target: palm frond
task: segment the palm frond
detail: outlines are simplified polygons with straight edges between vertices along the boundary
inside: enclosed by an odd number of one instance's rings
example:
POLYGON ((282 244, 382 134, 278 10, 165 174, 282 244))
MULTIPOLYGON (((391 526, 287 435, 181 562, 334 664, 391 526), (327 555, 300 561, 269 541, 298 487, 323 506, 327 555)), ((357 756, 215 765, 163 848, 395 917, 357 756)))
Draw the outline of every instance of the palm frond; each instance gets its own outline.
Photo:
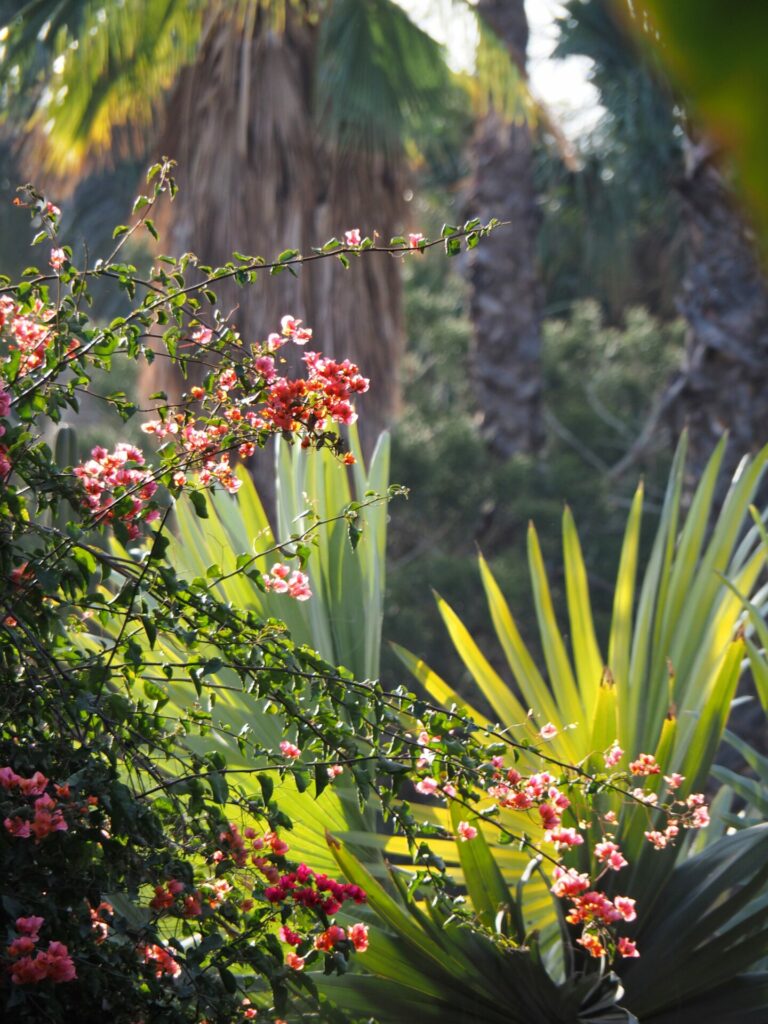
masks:
POLYGON ((328 137, 344 146, 375 151, 398 151, 420 118, 428 112, 441 108, 451 83, 442 47, 416 25, 393 0, 333 0, 320 25, 316 102, 319 120, 328 137))
MULTIPOLYGON (((686 776, 681 795, 701 790, 707 781, 746 656, 747 646, 762 659, 751 637, 765 643, 765 590, 759 586, 765 562, 762 523, 749 527, 750 502, 768 465, 768 447, 740 466, 717 517, 714 508, 717 479, 726 442, 716 448, 682 524, 682 493, 686 447, 684 436, 674 461, 656 536, 645 571, 639 574, 638 558, 643 492, 639 488, 630 511, 615 590, 615 602, 606 661, 592 623, 586 572, 573 522, 566 509, 563 528, 568 643, 555 615, 548 579, 535 530, 529 530, 529 568, 547 677, 539 671, 497 583, 483 559, 479 565, 492 619, 515 686, 496 672, 455 613, 442 601, 437 602, 455 649, 500 724, 526 740, 546 720, 564 726, 550 744, 552 755, 565 762, 602 766, 601 754, 616 738, 624 751, 653 753, 664 770, 686 776)), ((651 951, 648 961, 659 962, 669 954, 664 925, 672 906, 691 926, 675 933, 676 946, 695 959, 699 945, 712 970, 698 971, 696 985, 687 987, 683 997, 693 999, 708 985, 718 992, 732 977, 756 968, 768 943, 764 909, 768 880, 764 870, 765 829, 721 837, 724 828, 713 829, 713 844, 684 842, 673 850, 656 851, 645 838, 657 812, 625 802, 618 794, 597 797, 602 812, 612 811, 618 818, 616 834, 630 865, 615 884, 638 901, 638 934, 651 951), (699 927, 697 913, 682 899, 696 878, 702 884, 699 893, 707 914, 725 913, 709 931, 699 927)), ((400 649, 397 653, 436 703, 466 705, 456 692, 423 662, 400 649)), ((671 973, 652 1009, 670 1013, 677 997, 671 973)), ((536 824, 509 811, 508 828, 524 828, 537 840, 536 824)), ((758 786, 744 783, 740 791, 759 810, 758 786)), ((636 1013, 649 1004, 638 981, 637 1007, 631 998, 626 1004, 636 1013)), ((578 869, 594 872, 586 842, 578 869)), ((574 799, 574 823, 589 815, 574 799)), ((470 709, 479 725, 485 718, 470 709)))
POLYGON ((57 4, 31 0, 8 25, 2 67, 4 82, 17 93, 34 93, 35 101, 27 125, 36 132, 35 157, 47 170, 62 174, 79 165, 88 153, 107 151, 121 134, 134 150, 151 124, 163 92, 171 85, 180 66, 192 58, 201 29, 203 10, 202 0, 138 0, 106 6, 98 0, 65 0, 57 4))
POLYGON ((474 75, 464 77, 465 84, 470 94, 476 114, 483 116, 492 110, 505 121, 518 122, 527 119, 534 122, 539 115, 539 107, 529 91, 524 69, 519 67, 505 42, 478 15, 474 75))

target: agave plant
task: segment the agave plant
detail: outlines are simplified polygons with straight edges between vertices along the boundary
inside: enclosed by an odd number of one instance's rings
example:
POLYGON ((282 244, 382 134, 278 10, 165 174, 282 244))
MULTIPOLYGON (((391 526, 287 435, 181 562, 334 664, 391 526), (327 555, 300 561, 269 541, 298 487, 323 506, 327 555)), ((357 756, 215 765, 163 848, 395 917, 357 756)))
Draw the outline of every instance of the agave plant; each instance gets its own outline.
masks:
MULTIPOLYGON (((529 529, 528 554, 533 594, 546 672, 539 671, 487 562, 480 557, 480 573, 496 633, 513 681, 502 680, 449 605, 438 597, 438 606, 456 651, 501 725, 523 735, 550 721, 559 727, 549 747, 554 758, 591 768, 615 739, 628 753, 652 752, 666 772, 686 776, 679 797, 702 789, 709 776, 750 641, 744 601, 765 599, 757 587, 766 558, 759 527, 747 528, 749 506, 768 461, 768 448, 742 464, 718 513, 712 500, 726 440, 714 451, 683 523, 681 505, 686 446, 684 436, 674 460, 657 532, 645 572, 637 580, 643 491, 638 487, 629 515, 615 588, 613 615, 605 653, 601 650, 592 619, 587 576, 574 523, 567 508, 563 517, 563 544, 570 651, 559 626, 535 528, 529 529)), ((644 1021, 748 1022, 765 1019, 767 975, 749 974, 768 948, 767 889, 768 827, 760 825, 722 838, 702 851, 689 837, 675 848, 658 851, 643 837, 656 820, 653 809, 625 802, 618 793, 606 792, 597 797, 598 810, 617 814, 616 836, 631 865, 618 878, 620 890, 638 900, 635 935, 643 950, 640 960, 618 967, 626 992, 625 1004, 644 1021), (739 991, 739 1003, 727 1004, 734 985, 739 991)), ((467 701, 416 656, 398 647, 399 655, 434 701, 466 707, 467 701)), ((450 829, 449 810, 424 808, 429 820, 450 829)), ((588 843, 578 849, 580 870, 595 871, 588 843)), ((752 602, 753 625, 762 621, 761 609, 752 602)), ((468 711, 479 724, 487 720, 471 706, 468 711)), ((535 823, 523 822, 527 834, 535 833, 535 823)), ((500 862, 506 881, 513 881, 500 862)), ((657 792, 667 795, 663 782, 657 792)))
MULTIPOLYGON (((358 679, 374 678, 378 675, 385 568, 386 508, 373 497, 387 492, 389 465, 389 435, 381 434, 367 470, 354 427, 348 439, 357 460, 350 474, 329 451, 309 453, 283 443, 275 449, 277 508, 274 528, 270 523, 248 472, 240 466, 237 470, 241 485, 236 498, 223 493, 206 493, 202 518, 186 501, 176 505, 177 526, 166 554, 180 576, 192 577, 224 576, 214 587, 217 598, 256 611, 264 618, 284 620, 293 639, 315 650, 327 664, 343 666, 358 679), (283 595, 264 592, 257 577, 290 556, 307 557, 313 598, 301 603, 283 595)), ((235 673, 219 663, 206 677, 206 690, 214 696, 211 706, 213 730, 205 740, 189 738, 190 748, 215 764, 237 770, 238 787, 244 796, 263 796, 257 773, 266 763, 252 748, 277 750, 284 736, 282 719, 275 710, 243 692, 235 673)), ((375 833, 375 807, 362 808, 350 779, 343 775, 332 786, 319 785, 315 796, 300 791, 291 776, 280 781, 280 807, 292 818, 291 855, 309 862, 319 871, 332 871, 335 865, 323 837, 326 829, 366 836, 375 833)), ((160 683, 169 708, 182 716, 194 696, 188 683, 160 683)), ((356 849, 376 873, 383 874, 383 836, 356 849)), ((161 656, 169 663, 183 666, 188 654, 164 642, 161 656)))
POLYGON ((177 531, 168 553, 179 573, 205 576, 214 560, 228 577, 216 588, 218 597, 284 620, 294 640, 312 646, 328 663, 345 666, 358 679, 376 678, 379 668, 385 578, 386 508, 383 502, 365 504, 367 497, 388 492, 390 436, 382 433, 366 470, 355 428, 350 429, 350 447, 357 458, 350 475, 329 452, 309 453, 283 442, 275 449, 276 521, 273 529, 249 474, 242 467, 237 471, 241 484, 236 500, 224 493, 206 494, 206 518, 199 518, 187 502, 177 504, 177 531), (305 603, 266 593, 250 578, 237 570, 246 566, 266 573, 274 562, 284 560, 286 554, 310 554, 309 569, 313 598, 305 603))

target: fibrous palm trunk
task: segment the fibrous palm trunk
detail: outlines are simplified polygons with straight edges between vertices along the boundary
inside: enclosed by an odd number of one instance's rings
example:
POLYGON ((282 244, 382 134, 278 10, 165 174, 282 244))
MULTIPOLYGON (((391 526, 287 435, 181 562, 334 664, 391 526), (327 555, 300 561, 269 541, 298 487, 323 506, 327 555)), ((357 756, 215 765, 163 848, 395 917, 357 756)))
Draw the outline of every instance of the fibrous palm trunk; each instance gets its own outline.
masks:
MULTIPOLYGON (((304 252, 351 227, 388 238, 398 233, 403 214, 400 158, 339 149, 318 132, 312 106, 318 31, 308 3, 287 5, 283 30, 277 31, 259 3, 246 4, 236 13, 221 7, 212 8, 195 64, 182 72, 168 102, 165 126, 157 151, 177 160, 180 191, 165 226, 174 253, 193 251, 210 264, 226 263, 234 250, 271 257, 289 247, 304 252)), ((288 312, 314 328, 317 347, 329 356, 351 358, 371 380, 371 389, 358 403, 362 441, 369 450, 378 432, 390 423, 398 404, 398 368, 403 338, 401 284, 396 262, 383 254, 354 260, 348 272, 333 258, 303 268, 296 279, 287 272, 242 289, 224 283, 216 290, 220 305, 246 341, 264 339, 288 312)), ((178 390, 179 381, 158 381, 155 363, 151 387, 178 390)), ((267 485, 266 476, 256 470, 260 484, 267 485)))
POLYGON ((725 462, 732 471, 741 457, 768 442, 768 286, 755 249, 754 239, 736 207, 733 196, 715 162, 711 145, 688 143, 686 151, 686 171, 681 186, 687 230, 687 266, 679 307, 688 324, 685 364, 673 386, 674 400, 668 406, 669 422, 675 435, 686 425, 689 431, 689 463, 693 477, 698 479, 713 448, 726 431, 731 435, 725 462))
MULTIPOLYGON (((532 174, 533 148, 529 125, 522 119, 511 122, 492 108, 478 122, 472 144, 473 175, 468 209, 485 221, 493 217, 510 223, 473 251, 470 263, 471 302, 470 309, 474 334, 470 365, 485 438, 491 449, 503 457, 536 451, 542 440, 540 347, 541 293, 536 270, 537 207, 532 174)), ((478 0, 478 13, 508 48, 521 74, 525 75, 528 29, 523 0, 478 0)))
MULTIPOLYGON (((685 363, 667 391, 667 420, 675 438, 685 426, 689 431, 688 488, 691 495, 716 444, 727 431, 730 436, 718 485, 722 499, 741 458, 768 443, 768 285, 756 251, 754 239, 716 162, 714 149, 707 141, 697 144, 686 142, 685 174, 680 188, 684 203, 687 237, 687 266, 679 306, 687 322, 685 363)), ((748 673, 739 684, 738 696, 753 698, 734 708, 728 726, 762 753, 768 752, 768 736, 765 719, 748 673)), ((739 756, 730 748, 724 746, 717 760, 730 768, 741 769, 739 756)), ((759 493, 760 505, 768 498, 765 482, 759 493)))

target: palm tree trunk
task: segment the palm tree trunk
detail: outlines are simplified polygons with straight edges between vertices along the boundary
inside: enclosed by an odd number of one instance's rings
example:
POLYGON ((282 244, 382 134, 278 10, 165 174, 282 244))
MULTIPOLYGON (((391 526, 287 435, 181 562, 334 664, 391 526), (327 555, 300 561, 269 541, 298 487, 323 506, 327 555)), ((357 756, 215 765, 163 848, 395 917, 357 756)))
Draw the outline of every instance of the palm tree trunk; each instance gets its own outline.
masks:
POLYGON ((686 221, 688 263, 679 304, 688 326, 685 363, 677 381, 673 383, 676 399, 669 407, 668 419, 675 436, 686 425, 690 436, 690 467, 693 478, 698 480, 712 449, 726 431, 730 436, 725 467, 732 472, 743 455, 755 451, 768 441, 768 289, 750 231, 735 206, 732 193, 716 165, 712 146, 705 143, 687 143, 685 175, 680 187, 686 221))
MULTIPOLYGON (((308 16, 311 4, 307 3, 287 5, 284 29, 278 33, 258 3, 247 5, 245 16, 212 10, 195 65, 183 70, 168 102, 164 129, 157 151, 178 160, 179 195, 170 210, 164 234, 174 252, 194 251, 209 264, 226 263, 234 250, 271 257, 288 247, 305 252, 352 227, 387 238, 397 233, 402 219, 401 167, 398 158, 342 152, 319 136, 314 122, 313 99, 318 26, 308 16)), ((379 431, 390 424, 399 402, 398 369, 403 337, 401 283, 394 259, 377 255, 353 261, 348 273, 334 258, 307 267, 295 278, 287 272, 242 289, 225 282, 217 289, 218 302, 245 339, 264 339, 286 312, 299 317, 314 329, 318 348, 335 357, 349 356, 371 380, 371 389, 358 403, 363 444, 369 451, 379 431)), ((151 369, 151 390, 179 391, 180 382, 167 374, 158 380, 157 361, 151 369)), ((260 488, 269 487, 272 467, 263 472, 255 468, 260 488)))
MULTIPOLYGON (((470 366, 482 419, 482 431, 491 449, 503 457, 536 451, 542 440, 540 347, 541 293, 536 270, 537 207, 532 175, 532 136, 526 121, 510 122, 492 108, 478 123, 472 145, 473 179, 467 208, 485 221, 493 217, 510 223, 473 251, 470 266, 471 299, 470 308, 474 335, 470 366)), ((523 0, 478 0, 478 13, 507 47, 521 72, 525 76, 528 29, 523 0)))

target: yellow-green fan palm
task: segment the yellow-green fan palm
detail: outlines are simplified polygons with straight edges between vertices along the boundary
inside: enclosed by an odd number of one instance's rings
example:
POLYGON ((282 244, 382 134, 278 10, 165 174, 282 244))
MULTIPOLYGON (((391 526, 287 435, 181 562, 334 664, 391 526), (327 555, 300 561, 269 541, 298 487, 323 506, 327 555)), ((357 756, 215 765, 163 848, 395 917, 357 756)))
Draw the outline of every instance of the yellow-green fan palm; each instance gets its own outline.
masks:
MULTIPOLYGON (((768 461, 768 448, 742 463, 719 510, 713 502, 726 439, 714 451, 683 521, 682 501, 686 440, 683 436, 674 461, 656 535, 644 571, 639 565, 643 489, 640 485, 630 509, 616 581, 613 614, 606 645, 600 648, 591 613, 587 573, 572 516, 566 508, 563 521, 563 557, 568 625, 559 625, 535 527, 528 528, 528 561, 544 666, 540 670, 486 561, 480 557, 480 574, 493 624, 510 673, 507 681, 496 671, 449 605, 438 597, 438 606, 456 652, 492 711, 491 718, 521 737, 529 737, 548 721, 559 729, 546 748, 557 759, 587 767, 602 765, 602 752, 616 740, 627 753, 623 765, 640 752, 655 754, 665 772, 685 775, 681 797, 704 788, 743 666, 751 629, 743 603, 759 591, 766 555, 757 526, 750 524, 748 510, 768 461)), ((768 929, 762 909, 766 899, 766 874, 761 867, 768 837, 763 826, 723 838, 703 850, 688 837, 675 849, 659 852, 643 837, 655 813, 607 790, 596 798, 598 808, 618 814, 617 837, 631 865, 615 881, 616 890, 638 898, 637 934, 648 948, 639 962, 619 970, 628 987, 627 1006, 644 1020, 667 1021, 679 986, 675 966, 689 960, 688 998, 699 1016, 680 1016, 679 1020, 758 1020, 746 1004, 738 1009, 745 1017, 723 1016, 722 991, 759 961, 768 945, 768 929), (690 884, 691 904, 677 907, 677 959, 662 947, 669 899, 682 900, 690 884), (703 933, 695 928, 695 912, 711 912, 730 897, 731 913, 717 914, 718 929, 703 933), (719 1017, 700 1004, 701 992, 709 992, 719 1017), (648 964, 654 964, 656 983, 648 985, 648 964)), ((436 703, 464 706, 479 724, 488 720, 414 654, 397 647, 399 656, 436 703)), ((537 835, 537 824, 519 812, 507 811, 505 825, 537 835)), ((577 849, 581 870, 594 870, 588 842, 577 849)), ((575 803, 575 819, 585 810, 575 803)), ((762 622, 763 607, 753 613, 762 622)))

